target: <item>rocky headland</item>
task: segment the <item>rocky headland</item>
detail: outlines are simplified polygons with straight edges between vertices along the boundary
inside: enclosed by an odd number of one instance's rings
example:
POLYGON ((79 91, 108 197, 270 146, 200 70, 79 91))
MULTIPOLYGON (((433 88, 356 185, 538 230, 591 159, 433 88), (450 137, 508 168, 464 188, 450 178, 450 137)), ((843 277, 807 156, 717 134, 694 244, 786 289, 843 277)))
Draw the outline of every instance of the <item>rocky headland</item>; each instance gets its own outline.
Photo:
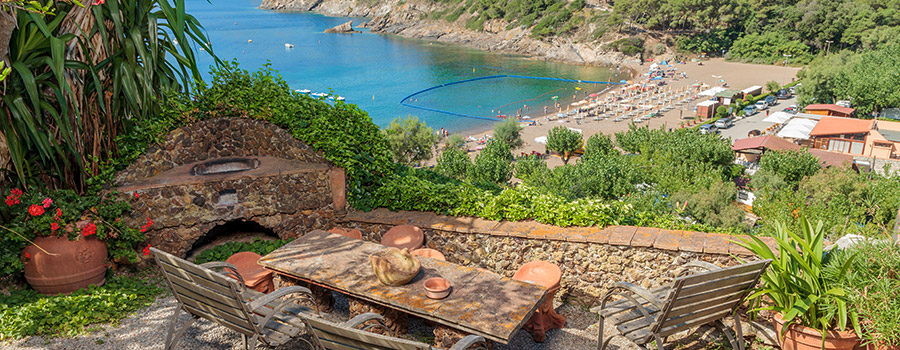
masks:
POLYGON ((576 40, 574 36, 553 36, 540 39, 532 37, 530 29, 519 26, 511 26, 502 17, 485 22, 483 31, 466 29, 466 21, 470 14, 466 13, 454 21, 448 21, 444 19, 434 19, 429 15, 446 9, 444 3, 418 0, 263 0, 259 8, 274 10, 297 11, 308 11, 330 16, 353 17, 367 17, 371 20, 358 26, 376 33, 394 34, 405 37, 451 43, 488 51, 519 54, 535 58, 578 64, 628 66, 637 64, 639 59, 609 50, 603 40, 576 40))

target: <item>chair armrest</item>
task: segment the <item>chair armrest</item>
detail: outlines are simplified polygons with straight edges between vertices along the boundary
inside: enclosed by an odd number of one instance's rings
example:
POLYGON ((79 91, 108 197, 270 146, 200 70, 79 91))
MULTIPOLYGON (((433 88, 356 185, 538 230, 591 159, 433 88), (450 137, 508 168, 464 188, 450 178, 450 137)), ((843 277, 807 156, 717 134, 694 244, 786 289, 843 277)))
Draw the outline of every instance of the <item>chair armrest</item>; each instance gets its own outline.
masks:
POLYGON ((634 284, 626 282, 617 282, 613 284, 612 289, 619 288, 627 290, 643 298, 658 308, 662 309, 664 303, 655 296, 648 290, 634 284))
POLYGON ((342 324, 343 328, 344 327, 355 329, 359 326, 369 321, 374 320, 378 322, 368 325, 359 330, 366 331, 373 327, 380 327, 385 330, 389 331, 388 327, 384 324, 384 320, 382 315, 375 313, 370 312, 359 315, 349 320, 342 324))
POLYGON ((212 261, 214 262, 209 262, 199 265, 200 266, 209 269, 213 270, 220 269, 229 270, 226 275, 233 277, 239 281, 240 281, 241 285, 245 285, 245 282, 240 274, 239 274, 235 265, 225 262, 212 261))
POLYGON ((480 336, 474 335, 468 335, 453 345, 449 350, 467 350, 472 346, 476 344, 480 344, 479 348, 487 349, 487 343, 486 339, 480 336))
POLYGON ((313 299, 312 292, 307 288, 299 286, 290 286, 288 287, 280 288, 255 300, 251 302, 251 309, 256 310, 278 299, 290 294, 306 294, 303 296, 313 299))

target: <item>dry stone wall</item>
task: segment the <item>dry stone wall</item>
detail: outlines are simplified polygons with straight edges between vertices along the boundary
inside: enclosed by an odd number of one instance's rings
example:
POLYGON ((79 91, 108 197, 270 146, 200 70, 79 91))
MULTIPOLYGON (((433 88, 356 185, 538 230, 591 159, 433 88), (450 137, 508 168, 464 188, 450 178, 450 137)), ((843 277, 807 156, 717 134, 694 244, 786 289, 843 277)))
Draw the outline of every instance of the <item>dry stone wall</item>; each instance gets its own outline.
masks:
MULTIPOLYGON (((562 228, 533 222, 501 222, 470 218, 451 217, 419 212, 392 212, 382 209, 369 212, 352 212, 342 219, 341 225, 361 229, 365 240, 378 242, 386 231, 395 225, 408 224, 422 228, 425 234, 425 246, 443 252, 448 261, 469 266, 484 268, 511 278, 519 267, 532 260, 545 260, 557 264, 562 271, 561 291, 556 296, 578 305, 596 305, 614 282, 623 281, 651 288, 670 282, 685 270, 684 263, 700 260, 723 266, 731 266, 739 263, 736 257, 752 261, 750 253, 732 242, 733 236, 695 232, 626 226, 562 228)), ((763 239, 768 245, 774 245, 773 240, 763 239)))

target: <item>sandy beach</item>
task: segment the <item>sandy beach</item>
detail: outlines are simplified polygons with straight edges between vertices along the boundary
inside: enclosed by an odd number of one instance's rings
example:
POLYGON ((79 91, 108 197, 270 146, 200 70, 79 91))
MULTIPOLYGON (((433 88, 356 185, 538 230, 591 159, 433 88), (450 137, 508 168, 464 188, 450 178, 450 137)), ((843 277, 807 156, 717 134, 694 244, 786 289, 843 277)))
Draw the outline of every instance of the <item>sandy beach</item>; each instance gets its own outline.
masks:
MULTIPOLYGON (((783 85, 791 82, 801 68, 728 62, 723 59, 703 60, 702 66, 696 62, 676 63, 672 64, 679 79, 668 78, 664 79, 666 85, 660 86, 656 89, 674 92, 683 91, 696 91, 691 85, 698 83, 713 86, 722 86, 723 82, 727 84, 727 88, 741 90, 755 85, 764 86, 767 81, 776 81, 783 85), (682 73, 686 74, 686 78, 681 78, 682 73)), ((547 121, 547 115, 532 118, 540 125, 525 126, 522 132, 524 146, 512 151, 516 155, 535 152, 546 153, 545 145, 535 142, 535 138, 546 136, 549 130, 559 125, 581 130, 585 140, 596 133, 601 132, 611 135, 628 129, 631 122, 627 120, 615 122, 613 117, 597 121, 592 116, 576 121, 572 116, 559 120, 547 121)), ((663 113, 662 117, 652 118, 636 125, 654 128, 679 128, 682 120, 680 116, 688 117, 694 115, 694 107, 701 99, 696 99, 663 113)), ((643 65, 628 67, 637 73, 632 81, 639 84, 648 78, 642 74, 649 72, 651 61, 643 65)), ((607 92, 596 97, 585 96, 585 99, 607 100, 611 91, 620 91, 622 87, 615 87, 607 92)), ((551 156, 546 159, 549 166, 553 167, 563 164, 559 157, 551 156)), ((472 136, 477 139, 492 134, 492 130, 479 133, 462 133, 464 137, 472 136)), ((476 142, 468 142, 467 147, 474 150, 479 146, 476 142)), ((563 105, 561 110, 566 113, 567 107, 571 109, 576 107, 563 105)), ((550 115, 556 116, 557 111, 551 111, 550 115)), ((642 100, 649 92, 639 96, 642 100)), ((477 152, 471 152, 473 158, 477 152)), ((434 164, 433 159, 428 165, 434 164)))

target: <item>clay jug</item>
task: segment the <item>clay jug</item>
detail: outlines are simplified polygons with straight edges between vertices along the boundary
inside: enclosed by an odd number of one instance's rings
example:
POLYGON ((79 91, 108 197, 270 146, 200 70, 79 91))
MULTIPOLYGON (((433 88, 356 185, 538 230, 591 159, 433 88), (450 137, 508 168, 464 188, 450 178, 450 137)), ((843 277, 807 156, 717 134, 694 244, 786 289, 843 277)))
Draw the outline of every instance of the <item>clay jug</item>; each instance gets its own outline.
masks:
POLYGON ((72 242, 66 237, 36 237, 33 242, 44 250, 30 244, 23 251, 23 256, 26 256, 24 270, 26 280, 37 292, 48 295, 54 295, 60 293, 67 294, 90 285, 103 285, 105 281, 107 250, 105 243, 92 236, 79 238, 72 242), (45 251, 54 255, 49 255, 45 251))
POLYGON ((412 280, 418 273, 421 266, 418 260, 405 248, 401 250, 393 247, 390 247, 382 251, 372 254, 369 258, 375 275, 382 283, 392 286, 397 286, 405 284, 412 280))

